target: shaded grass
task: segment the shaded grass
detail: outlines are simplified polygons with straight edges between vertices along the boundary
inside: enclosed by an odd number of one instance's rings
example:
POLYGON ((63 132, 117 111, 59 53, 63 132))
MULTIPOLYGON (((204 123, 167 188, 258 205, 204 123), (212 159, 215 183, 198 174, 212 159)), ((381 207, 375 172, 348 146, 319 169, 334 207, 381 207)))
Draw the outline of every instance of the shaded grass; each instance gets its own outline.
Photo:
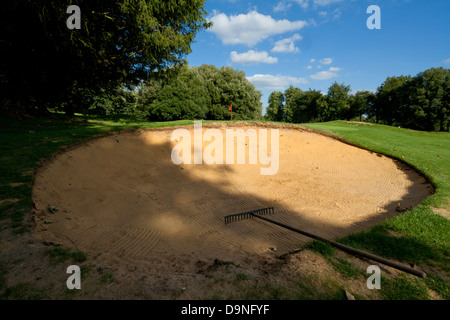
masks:
POLYGON ((12 286, 8 286, 7 276, 8 272, 8 268, 12 268, 7 266, 10 264, 3 261, 0 261, 0 300, 35 300, 48 298, 48 289, 43 289, 37 288, 34 284, 26 282, 16 284, 12 286))
POLYGON ((4 261, 0 261, 0 292, 4 292, 3 291, 7 286, 7 265, 4 261))
POLYGON ((396 259, 405 263, 412 263, 418 265, 427 265, 437 267, 445 272, 449 271, 448 265, 449 239, 450 221, 442 216, 433 213, 430 208, 422 205, 405 214, 386 221, 370 230, 350 235, 339 240, 342 243, 361 250, 369 251, 386 258, 396 259), (399 236, 392 235, 389 230, 395 231, 399 236))
POLYGON ((73 252, 67 249, 60 247, 55 247, 57 248, 48 249, 46 252, 52 259, 54 263, 58 264, 63 262, 69 259, 71 259, 76 262, 83 262, 87 260, 87 255, 81 251, 77 251, 73 252))
POLYGON ((328 243, 322 242, 323 241, 314 240, 314 241, 307 243, 304 247, 318 253, 322 255, 326 258, 329 259, 333 257, 335 253, 336 249, 328 243))
POLYGON ((342 258, 335 257, 336 249, 331 245, 327 243, 315 240, 305 245, 305 248, 309 249, 320 254, 333 266, 335 270, 341 274, 346 278, 358 278, 361 274, 360 270, 354 266, 348 261, 342 258))
POLYGON ((114 274, 112 272, 108 271, 102 273, 99 279, 99 282, 102 284, 110 284, 115 281, 114 274))
POLYGON ((335 269, 337 271, 342 274, 345 278, 356 278, 360 276, 361 274, 360 270, 355 267, 348 261, 342 258, 338 257, 331 261, 331 262, 335 269))
POLYGON ((412 279, 402 276, 392 279, 382 278, 382 288, 381 292, 383 299, 388 300, 429 300, 430 298, 427 288, 423 281, 421 281, 418 279, 412 279))
POLYGON ((431 274, 425 280, 426 283, 428 287, 440 295, 443 299, 448 300, 450 300, 450 293, 449 282, 439 276, 431 274))
POLYGON ((40 289, 36 288, 33 284, 29 283, 20 283, 10 287, 6 288, 1 297, 2 299, 19 300, 39 300, 47 298, 47 289, 40 289))
POLYGON ((250 300, 345 300, 345 292, 337 286, 333 284, 321 283, 324 287, 324 289, 320 291, 316 289, 317 283, 304 279, 297 279, 295 282, 295 286, 288 288, 282 285, 277 285, 270 282, 262 282, 264 283, 253 282, 253 284, 249 285, 242 289, 243 293, 239 297, 239 299, 250 300))

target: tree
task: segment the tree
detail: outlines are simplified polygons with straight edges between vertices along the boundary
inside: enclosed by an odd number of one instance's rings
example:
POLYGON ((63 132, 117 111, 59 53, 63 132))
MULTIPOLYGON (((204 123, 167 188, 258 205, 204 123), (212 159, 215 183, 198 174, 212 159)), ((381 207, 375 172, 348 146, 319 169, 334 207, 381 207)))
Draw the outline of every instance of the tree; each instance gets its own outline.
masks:
POLYGON ((346 86, 343 84, 339 84, 335 82, 328 88, 328 108, 324 116, 325 121, 341 119, 345 119, 349 120, 349 109, 350 111, 349 98, 350 86, 346 86))
POLYGON ((269 105, 266 110, 265 119, 271 121, 284 121, 286 118, 284 107, 284 96, 282 92, 272 92, 269 97, 268 101, 269 105))
POLYGON ((261 94, 246 78, 244 72, 228 67, 217 68, 211 65, 203 65, 199 67, 193 67, 185 66, 178 68, 177 76, 163 79, 152 79, 144 83, 137 93, 137 98, 135 114, 156 121, 162 121, 184 119, 230 120, 229 106, 233 104, 233 119, 242 120, 260 120, 262 111, 261 94))
POLYGON ((420 73, 415 77, 414 86, 410 89, 411 102, 410 113, 415 117, 408 122, 409 127, 416 128, 423 130, 449 131, 450 103, 450 70, 442 68, 432 68, 420 73))
POLYGON ((3 58, 0 62, 0 95, 20 104, 22 112, 45 111, 46 107, 58 105, 65 102, 67 113, 72 113, 78 109, 80 92, 91 92, 94 96, 104 90, 112 90, 123 85, 134 85, 147 78, 172 66, 182 64, 198 31, 208 28, 211 24, 205 20, 204 0, 179 1, 175 0, 131 0, 118 2, 102 0, 79 0, 76 4, 81 8, 81 29, 69 30, 65 24, 69 16, 65 11, 72 1, 48 0, 5 0, 2 4, 2 18, 0 22, 0 42, 3 58))
POLYGON ((164 85, 156 92, 155 97, 148 108, 146 117, 153 121, 164 121, 186 119, 204 119, 208 109, 207 105, 208 95, 207 89, 200 74, 197 69, 186 66, 181 69, 176 77, 164 85))
POLYGON ((255 89, 254 85, 248 81, 243 71, 239 71, 229 67, 217 68, 211 65, 203 65, 197 68, 203 78, 209 94, 208 105, 209 110, 206 115, 206 119, 215 120, 228 120, 230 116, 228 109, 230 105, 233 105, 233 119, 240 120, 259 120, 262 116, 261 92, 255 89))
POLYGON ((407 127, 420 130, 449 131, 450 103, 449 93, 450 87, 450 70, 442 68, 432 68, 418 74, 414 77, 408 76, 388 77, 384 83, 378 88, 372 112, 376 114, 377 120, 381 120, 384 124, 407 127))
POLYGON ((132 111, 135 104, 135 97, 133 92, 124 87, 120 87, 111 92, 106 91, 99 95, 94 96, 93 100, 90 104, 88 109, 82 112, 88 114, 99 114, 103 115, 124 114, 132 114, 132 111))
POLYGON ((296 101, 298 97, 302 95, 302 90, 299 88, 295 88, 297 87, 290 86, 289 88, 285 90, 284 94, 285 100, 285 121, 288 122, 293 122, 293 119, 294 111, 296 108, 295 101, 296 101))
POLYGON ((358 117, 360 122, 362 119, 363 114, 368 114, 370 111, 371 105, 373 101, 373 98, 374 94, 368 91, 363 90, 365 91, 357 91, 353 96, 352 94, 349 98, 349 105, 350 107, 349 112, 350 118, 358 117))
POLYGON ((409 76, 401 76, 399 77, 388 77, 384 83, 377 90, 376 108, 377 112, 377 121, 381 120, 384 123, 388 125, 402 125, 408 110, 409 85, 413 79, 409 76))
POLYGON ((320 91, 310 89, 310 90, 302 92, 299 94, 295 94, 292 99, 292 121, 296 123, 302 123, 315 122, 319 120, 321 116, 321 112, 323 111, 323 105, 325 98, 320 91))

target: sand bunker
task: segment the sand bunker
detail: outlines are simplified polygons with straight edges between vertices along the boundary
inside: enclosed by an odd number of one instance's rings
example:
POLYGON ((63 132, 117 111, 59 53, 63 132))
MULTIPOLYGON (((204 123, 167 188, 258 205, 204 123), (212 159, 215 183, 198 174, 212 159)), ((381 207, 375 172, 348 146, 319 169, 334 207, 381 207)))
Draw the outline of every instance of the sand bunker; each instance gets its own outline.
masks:
MULTIPOLYGON (((297 128, 288 126, 279 128, 279 169, 276 175, 260 175, 261 165, 242 164, 238 165, 174 165, 170 154, 177 141, 171 141, 172 129, 160 129, 116 134, 88 141, 57 155, 38 170, 33 190, 33 200, 38 208, 47 212, 45 218, 54 222, 48 225, 41 220, 35 229, 36 237, 76 247, 94 257, 107 256, 122 260, 151 260, 166 254, 208 258, 237 259, 253 254, 275 253, 280 254, 296 249, 310 239, 257 219, 247 220, 225 225, 224 216, 235 213, 271 206, 275 207, 274 219, 331 239, 365 229, 399 213, 395 208, 408 208, 418 204, 431 194, 432 188, 423 177, 399 162, 343 143, 325 136, 297 128), (46 208, 50 205, 59 209, 55 214, 50 214, 46 208)), ((225 133, 226 124, 211 125, 225 133)), ((255 131, 271 128, 254 125, 255 131)), ((249 124, 242 124, 242 129, 247 130, 249 124)))

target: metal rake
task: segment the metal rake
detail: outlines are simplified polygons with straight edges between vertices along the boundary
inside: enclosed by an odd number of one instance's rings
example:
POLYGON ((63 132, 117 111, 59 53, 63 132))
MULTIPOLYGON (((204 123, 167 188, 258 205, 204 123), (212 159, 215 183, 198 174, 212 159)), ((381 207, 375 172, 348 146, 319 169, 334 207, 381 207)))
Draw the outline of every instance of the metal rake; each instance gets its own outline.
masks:
POLYGON ((284 228, 306 236, 329 244, 346 252, 355 256, 363 257, 371 260, 376 261, 422 278, 426 278, 426 274, 422 271, 410 267, 400 263, 377 256, 373 254, 356 249, 348 246, 299 229, 293 227, 277 221, 267 218, 262 215, 274 214, 274 207, 267 208, 259 209, 225 216, 225 224, 255 217, 262 220, 266 221, 284 228))
POLYGON ((225 216, 225 225, 226 225, 232 222, 244 220, 249 218, 253 218, 256 215, 261 215, 274 214, 274 207, 267 207, 269 208, 265 208, 234 214, 225 216))

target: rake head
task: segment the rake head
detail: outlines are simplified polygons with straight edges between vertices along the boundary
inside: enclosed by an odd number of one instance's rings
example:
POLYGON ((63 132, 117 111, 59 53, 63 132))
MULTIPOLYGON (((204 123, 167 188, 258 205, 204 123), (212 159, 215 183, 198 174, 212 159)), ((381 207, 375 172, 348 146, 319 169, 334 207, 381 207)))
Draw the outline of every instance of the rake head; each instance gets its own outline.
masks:
POLYGON ((225 225, 226 225, 232 222, 253 218, 254 215, 261 215, 274 214, 274 207, 267 207, 269 208, 264 208, 251 211, 245 212, 229 215, 224 217, 225 221, 225 225))

